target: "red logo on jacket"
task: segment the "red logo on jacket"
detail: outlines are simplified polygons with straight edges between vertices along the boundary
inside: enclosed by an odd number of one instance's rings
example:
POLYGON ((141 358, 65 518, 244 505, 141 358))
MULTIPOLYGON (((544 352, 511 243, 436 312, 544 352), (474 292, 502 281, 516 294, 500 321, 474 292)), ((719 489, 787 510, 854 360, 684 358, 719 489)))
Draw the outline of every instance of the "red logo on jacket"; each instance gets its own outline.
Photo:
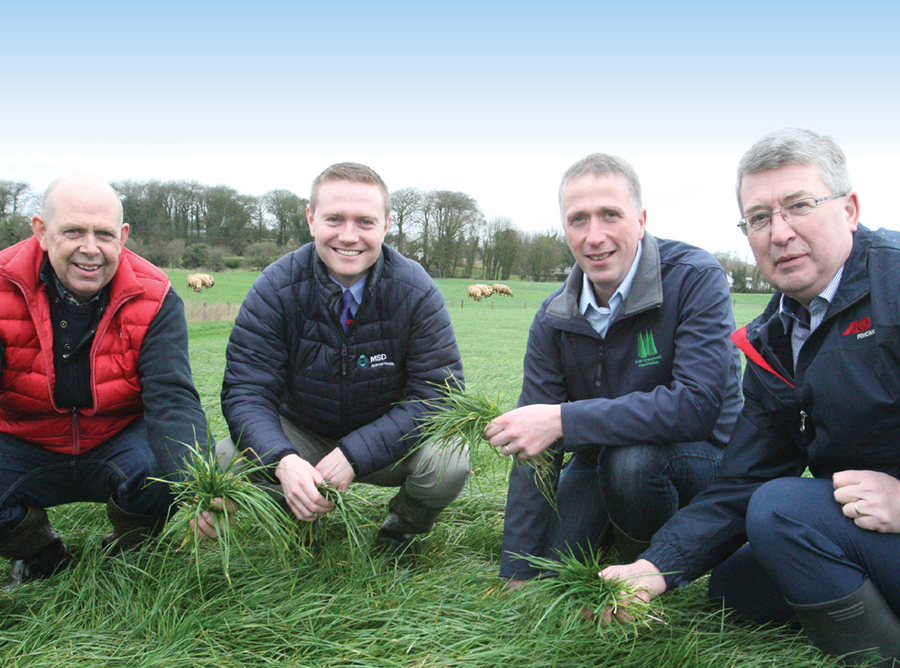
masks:
POLYGON ((860 334, 867 331, 871 328, 871 320, 869 317, 865 317, 851 323, 843 334, 843 336, 847 336, 851 334, 860 334))

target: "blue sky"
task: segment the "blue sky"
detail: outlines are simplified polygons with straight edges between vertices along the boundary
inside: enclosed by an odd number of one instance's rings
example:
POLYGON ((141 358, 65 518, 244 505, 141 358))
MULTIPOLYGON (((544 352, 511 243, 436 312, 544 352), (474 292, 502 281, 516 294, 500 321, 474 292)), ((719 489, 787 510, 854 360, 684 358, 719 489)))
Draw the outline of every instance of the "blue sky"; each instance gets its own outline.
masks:
POLYGON ((650 232, 681 238, 715 251, 748 252, 735 226, 734 170, 742 152, 764 133, 785 126, 803 126, 834 136, 846 150, 867 225, 892 227, 893 172, 900 145, 898 92, 900 88, 900 10, 889 2, 756 2, 741 6, 720 3, 475 3, 294 3, 86 2, 81 3, 33 2, 3 8, 0 47, 6 93, 0 103, 0 179, 27 180, 40 190, 55 176, 72 170, 89 171, 108 179, 190 179, 209 184, 225 183, 251 195, 286 187, 306 197, 310 180, 327 165, 344 159, 365 162, 380 172, 392 189, 409 186, 462 190, 476 198, 488 216, 508 216, 523 230, 543 230, 557 225, 556 188, 564 168, 587 153, 603 150, 630 159, 642 177, 650 232))

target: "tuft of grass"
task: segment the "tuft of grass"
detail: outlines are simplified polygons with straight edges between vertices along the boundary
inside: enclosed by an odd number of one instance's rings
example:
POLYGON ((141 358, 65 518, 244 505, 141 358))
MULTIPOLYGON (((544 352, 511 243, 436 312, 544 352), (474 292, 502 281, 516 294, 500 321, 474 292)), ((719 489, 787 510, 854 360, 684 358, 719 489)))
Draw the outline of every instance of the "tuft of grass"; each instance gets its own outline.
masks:
POLYGON ((316 522, 323 522, 322 530, 326 530, 325 523, 339 523, 345 530, 350 551, 354 557, 364 561, 370 556, 369 546, 370 540, 367 536, 367 530, 373 526, 371 521, 367 519, 364 510, 372 505, 371 501, 363 495, 355 491, 351 488, 342 492, 322 482, 318 487, 321 494, 335 505, 335 509, 321 518, 316 522))
POLYGON ((626 580, 604 579, 598 575, 606 564, 602 563, 603 554, 589 549, 577 557, 571 548, 558 554, 558 559, 521 555, 514 556, 526 560, 532 567, 553 573, 528 582, 517 591, 537 604, 542 612, 535 628, 558 615, 566 625, 583 620, 593 622, 598 632, 618 633, 624 630, 636 631, 639 625, 647 626, 650 620, 661 621, 651 614, 650 604, 637 596, 637 589, 626 580), (599 623, 607 609, 613 614, 624 613, 631 620, 628 624, 616 623, 605 626, 599 623))
MULTIPOLYGON (((495 419, 503 414, 501 394, 497 393, 496 397, 470 389, 465 389, 448 379, 442 384, 434 384, 442 392, 439 398, 414 400, 425 404, 428 409, 420 418, 419 443, 430 441, 442 448, 461 453, 467 448, 472 452, 485 447, 484 429, 495 419)), ((553 453, 548 450, 535 457, 525 460, 512 457, 513 465, 524 465, 533 469, 535 482, 545 499, 555 508, 555 486, 557 474, 553 453)), ((500 457, 504 457, 497 448, 488 448, 500 457)))
POLYGON ((213 447, 201 448, 197 442, 189 447, 181 480, 165 481, 175 493, 177 512, 167 525, 163 538, 185 534, 180 548, 191 545, 199 573, 199 557, 202 540, 198 532, 191 529, 191 523, 197 523, 202 512, 210 512, 216 530, 222 569, 227 581, 231 585, 230 566, 232 548, 242 549, 242 542, 234 536, 242 526, 262 536, 273 548, 276 556, 289 554, 293 543, 287 515, 268 492, 250 480, 251 476, 265 468, 262 464, 248 460, 243 453, 236 454, 226 467, 222 467, 213 447), (219 499, 234 503, 237 508, 232 508, 229 503, 220 503, 219 499))

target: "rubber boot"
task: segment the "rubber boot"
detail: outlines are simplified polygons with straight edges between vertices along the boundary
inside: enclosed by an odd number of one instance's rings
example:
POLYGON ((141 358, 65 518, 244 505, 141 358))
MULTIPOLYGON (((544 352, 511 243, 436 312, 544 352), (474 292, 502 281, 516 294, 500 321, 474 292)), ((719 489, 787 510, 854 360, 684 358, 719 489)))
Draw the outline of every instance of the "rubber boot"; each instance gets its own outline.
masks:
POLYGON ((389 503, 389 511, 375 539, 375 549, 402 566, 409 565, 413 558, 412 545, 415 535, 429 533, 442 509, 431 508, 412 498, 402 487, 389 503))
POLYGON ((788 602, 794 610, 805 633, 818 648, 828 653, 841 656, 846 665, 867 665, 883 667, 900 666, 900 621, 871 581, 867 578, 860 588, 844 598, 817 604, 796 604, 788 602))
POLYGON ((634 539, 629 536, 614 525, 613 527, 615 538, 614 546, 619 557, 620 563, 627 564, 634 562, 642 552, 649 548, 651 541, 642 541, 634 539))
POLYGON ((113 497, 109 497, 106 508, 108 517, 112 525, 113 530, 103 538, 101 545, 105 548, 112 545, 113 554, 132 549, 147 539, 158 535, 164 527, 168 518, 156 516, 129 513, 120 508, 113 497))
POLYGON ((51 526, 44 508, 29 507, 25 517, 15 528, 0 533, 0 556, 12 559, 12 571, 3 588, 6 592, 15 589, 27 582, 37 579, 47 578, 64 569, 70 562, 71 556, 65 544, 51 526))

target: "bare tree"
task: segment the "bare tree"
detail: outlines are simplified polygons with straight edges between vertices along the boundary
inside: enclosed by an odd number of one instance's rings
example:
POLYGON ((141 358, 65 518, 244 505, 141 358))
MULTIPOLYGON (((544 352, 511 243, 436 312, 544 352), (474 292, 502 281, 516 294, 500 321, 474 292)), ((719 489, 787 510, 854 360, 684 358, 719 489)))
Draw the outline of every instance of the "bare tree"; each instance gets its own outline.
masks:
POLYGON ((5 216, 23 215, 26 207, 32 200, 34 196, 28 183, 8 180, 0 180, 0 217, 5 216))
POLYGON ((452 277, 459 263, 466 239, 472 229, 484 219, 483 213, 475 200, 465 193, 454 191, 431 191, 425 198, 425 202, 423 219, 428 230, 429 241, 428 257, 430 261, 429 268, 433 275, 440 277, 452 277))
POLYGON ((268 211, 275 219, 276 242, 279 247, 283 247, 292 236, 301 244, 309 240, 309 233, 306 225, 305 212, 308 201, 285 189, 278 189, 267 192, 263 197, 268 211))
POLYGON ((424 195, 419 189, 411 187, 398 190, 391 193, 391 206, 393 215, 392 222, 392 230, 390 230, 390 240, 399 252, 404 253, 407 242, 407 236, 413 228, 421 222, 424 195))

